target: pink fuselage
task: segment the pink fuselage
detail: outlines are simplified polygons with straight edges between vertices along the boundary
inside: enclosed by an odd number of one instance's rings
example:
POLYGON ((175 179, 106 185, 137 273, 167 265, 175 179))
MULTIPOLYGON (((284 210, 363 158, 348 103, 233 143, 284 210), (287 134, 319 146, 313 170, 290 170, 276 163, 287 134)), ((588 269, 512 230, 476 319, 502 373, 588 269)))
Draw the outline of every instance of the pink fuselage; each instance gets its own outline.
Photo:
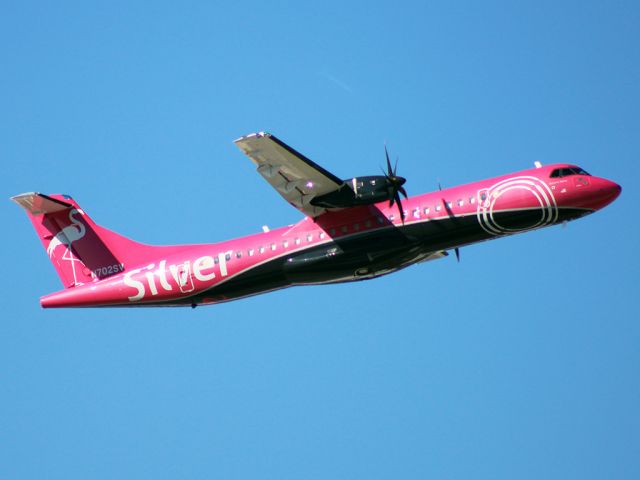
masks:
POLYGON ((403 224, 396 206, 389 207, 387 202, 327 212, 316 218, 307 217, 293 225, 221 243, 147 248, 123 264, 109 265, 104 272, 91 272, 95 280, 41 298, 42 307, 122 306, 191 306, 223 302, 290 286, 355 281, 377 277, 417 263, 442 257, 449 250, 478 242, 573 220, 602 208, 613 201, 620 193, 619 185, 605 179, 586 175, 573 175, 560 178, 549 178, 553 169, 572 166, 563 164, 546 166, 412 197, 404 201, 405 219, 403 224))

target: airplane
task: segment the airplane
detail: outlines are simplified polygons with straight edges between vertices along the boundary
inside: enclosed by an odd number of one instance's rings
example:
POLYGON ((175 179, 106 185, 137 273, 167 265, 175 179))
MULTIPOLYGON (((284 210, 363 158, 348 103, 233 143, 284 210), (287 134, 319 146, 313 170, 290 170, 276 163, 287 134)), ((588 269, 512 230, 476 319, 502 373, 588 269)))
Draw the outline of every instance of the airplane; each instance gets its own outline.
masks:
POLYGON ((536 161, 535 168, 420 195, 409 198, 404 187, 406 179, 397 175, 397 160, 393 169, 385 145, 386 169, 383 175, 355 177, 343 180, 321 167, 270 133, 260 132, 241 137, 234 142, 255 165, 259 174, 290 204, 306 215, 298 223, 227 241, 210 244, 155 246, 141 244, 96 224, 72 197, 66 195, 31 192, 12 197, 27 213, 64 286, 63 290, 43 296, 39 301, 43 308, 73 307, 196 306, 221 303, 292 286, 326 284, 371 279, 394 272, 415 264, 444 258, 453 250, 459 262, 459 248, 472 244, 575 220, 605 207, 619 196, 622 187, 612 181, 591 175, 577 165, 567 164, 542 165, 536 161))

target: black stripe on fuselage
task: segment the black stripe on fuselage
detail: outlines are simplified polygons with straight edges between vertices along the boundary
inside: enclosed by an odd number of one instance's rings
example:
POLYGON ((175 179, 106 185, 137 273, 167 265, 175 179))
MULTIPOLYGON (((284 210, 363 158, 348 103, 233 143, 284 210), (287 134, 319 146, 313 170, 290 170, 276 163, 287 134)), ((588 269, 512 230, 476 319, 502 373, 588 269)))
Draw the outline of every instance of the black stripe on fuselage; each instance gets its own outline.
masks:
MULTIPOLYGON (((251 267, 205 291, 170 303, 193 305, 204 303, 216 303, 228 301, 296 285, 317 284, 364 280, 400 269, 422 260, 429 254, 525 231, 537 222, 540 217, 539 209, 494 212, 493 217, 496 223, 507 228, 520 230, 509 233, 491 234, 481 227, 476 214, 415 220, 408 218, 405 225, 395 226, 391 225, 368 231, 335 237, 327 242, 286 254, 251 267)), ((582 217, 593 211, 581 209, 559 208, 556 224, 582 217)))

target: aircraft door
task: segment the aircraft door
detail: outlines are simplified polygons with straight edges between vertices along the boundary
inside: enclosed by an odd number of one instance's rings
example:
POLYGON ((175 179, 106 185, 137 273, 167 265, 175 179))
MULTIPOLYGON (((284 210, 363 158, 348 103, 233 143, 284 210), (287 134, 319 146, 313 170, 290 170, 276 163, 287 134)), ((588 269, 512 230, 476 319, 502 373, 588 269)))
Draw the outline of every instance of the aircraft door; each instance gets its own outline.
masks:
POLYGON ((195 288, 191 271, 191 265, 189 261, 186 261, 185 263, 177 265, 178 279, 179 288, 182 293, 188 293, 194 290, 195 288))

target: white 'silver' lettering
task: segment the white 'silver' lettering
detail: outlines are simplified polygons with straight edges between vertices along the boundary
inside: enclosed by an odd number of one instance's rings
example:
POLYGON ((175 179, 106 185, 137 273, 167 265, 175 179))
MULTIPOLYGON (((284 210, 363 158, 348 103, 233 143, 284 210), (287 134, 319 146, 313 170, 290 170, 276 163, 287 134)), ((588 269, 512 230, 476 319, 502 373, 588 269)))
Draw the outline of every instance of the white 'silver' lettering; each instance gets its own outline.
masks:
POLYGON ((196 279, 202 281, 207 281, 211 280, 215 278, 215 274, 212 270, 210 273, 204 273, 203 270, 208 270, 214 268, 214 261, 212 257, 208 256, 204 256, 197 259, 193 262, 193 272, 196 279))
POLYGON ((138 273, 143 269, 135 269, 126 273, 123 280, 124 284, 137 290, 136 294, 127 298, 131 301, 136 301, 140 300, 144 297, 145 293, 145 287, 143 283, 137 280, 131 278, 134 274, 138 273))
MULTIPOLYGON (((194 279, 201 282, 210 282, 216 278, 216 267, 219 267, 219 274, 222 278, 228 275, 225 253, 217 255, 219 261, 217 265, 213 256, 206 255, 197 258, 192 262, 186 259, 184 262, 167 265, 166 259, 160 261, 157 266, 153 263, 145 267, 134 269, 125 273, 123 281, 126 286, 135 289, 136 293, 127 297, 132 302, 140 301, 148 295, 155 296, 176 290, 184 294, 195 290, 194 279)), ((118 268, 125 269, 121 264, 118 268)))

